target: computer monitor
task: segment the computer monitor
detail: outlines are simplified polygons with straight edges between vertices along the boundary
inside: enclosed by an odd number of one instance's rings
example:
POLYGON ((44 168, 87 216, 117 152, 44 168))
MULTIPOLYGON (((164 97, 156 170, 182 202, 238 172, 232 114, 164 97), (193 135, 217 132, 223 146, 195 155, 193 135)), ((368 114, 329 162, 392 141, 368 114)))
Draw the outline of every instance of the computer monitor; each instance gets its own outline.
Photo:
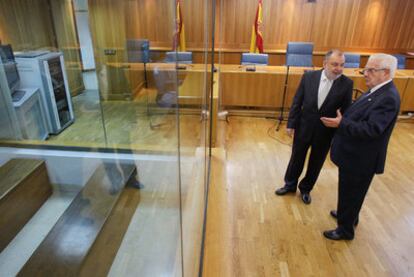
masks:
POLYGON ((9 88, 11 93, 13 93, 15 89, 19 86, 20 80, 19 75, 12 48, 10 44, 6 45, 0 45, 0 61, 4 69, 9 88))

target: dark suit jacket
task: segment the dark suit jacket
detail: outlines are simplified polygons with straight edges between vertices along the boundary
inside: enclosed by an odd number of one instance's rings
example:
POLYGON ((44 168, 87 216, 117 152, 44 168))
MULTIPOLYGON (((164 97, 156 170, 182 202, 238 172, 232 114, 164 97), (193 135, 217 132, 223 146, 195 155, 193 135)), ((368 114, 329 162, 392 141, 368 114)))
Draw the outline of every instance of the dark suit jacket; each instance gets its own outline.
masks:
POLYGON ((318 99, 318 91, 322 70, 310 71, 304 73, 290 109, 287 127, 295 129, 295 141, 302 141, 309 142, 315 135, 321 143, 330 143, 336 129, 324 127, 319 117, 336 117, 336 110, 339 109, 343 112, 351 105, 352 97, 353 81, 343 75, 335 80, 325 100, 319 110, 317 105, 318 99))
POLYGON ((383 173, 384 169, 388 142, 392 131, 396 121, 400 106, 400 98, 397 90, 393 82, 390 82, 368 96, 361 96, 345 113, 335 135, 331 149, 331 158, 334 163, 343 169, 350 170, 356 174, 363 175, 365 174, 370 175, 383 173))

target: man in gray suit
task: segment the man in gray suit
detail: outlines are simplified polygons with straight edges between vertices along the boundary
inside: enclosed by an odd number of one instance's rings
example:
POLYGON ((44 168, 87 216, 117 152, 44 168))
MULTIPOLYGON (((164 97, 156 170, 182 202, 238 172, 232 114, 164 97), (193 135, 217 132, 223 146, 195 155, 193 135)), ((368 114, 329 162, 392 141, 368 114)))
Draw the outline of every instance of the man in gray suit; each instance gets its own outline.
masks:
POLYGON ((326 238, 333 240, 350 240, 354 238, 354 227, 358 222, 359 213, 374 175, 383 173, 385 164, 388 143, 397 118, 400 106, 400 99, 399 94, 392 80, 397 67, 397 59, 391 55, 383 54, 375 54, 370 56, 363 72, 366 84, 369 90, 362 96, 342 115, 338 109, 336 118, 320 118, 325 126, 336 130, 331 149, 331 159, 339 168, 339 181, 337 210, 329 213, 337 219, 337 228, 323 233, 326 238))
POLYGON ((274 192, 278 195, 284 195, 288 193, 295 193, 298 186, 301 194, 302 201, 306 204, 311 204, 311 199, 310 192, 315 184, 327 155, 335 129, 324 126, 320 120, 321 117, 335 117, 337 108, 344 112, 351 103, 352 97, 353 81, 342 74, 344 66, 345 60, 344 54, 338 50, 331 50, 326 55, 324 61, 324 66, 322 70, 310 71, 304 73, 290 109, 287 127, 287 134, 294 137, 291 157, 284 177, 285 185, 274 192), (298 185, 298 181, 303 169, 307 153, 311 148, 306 174, 298 185))

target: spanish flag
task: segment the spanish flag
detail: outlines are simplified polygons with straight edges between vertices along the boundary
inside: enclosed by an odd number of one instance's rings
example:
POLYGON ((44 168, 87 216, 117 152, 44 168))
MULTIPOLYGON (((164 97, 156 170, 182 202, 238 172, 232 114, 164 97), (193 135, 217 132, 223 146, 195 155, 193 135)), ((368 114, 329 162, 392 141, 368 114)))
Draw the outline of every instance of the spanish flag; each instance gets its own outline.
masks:
POLYGON ((259 0, 259 1, 256 13, 255 21, 252 27, 251 41, 250 50, 251 53, 263 53, 263 39, 261 30, 262 28, 262 0, 259 0))
POLYGON ((173 39, 173 50, 182 51, 186 51, 185 38, 185 31, 184 27, 182 14, 181 12, 180 1, 178 0, 176 2, 176 28, 175 33, 173 39))

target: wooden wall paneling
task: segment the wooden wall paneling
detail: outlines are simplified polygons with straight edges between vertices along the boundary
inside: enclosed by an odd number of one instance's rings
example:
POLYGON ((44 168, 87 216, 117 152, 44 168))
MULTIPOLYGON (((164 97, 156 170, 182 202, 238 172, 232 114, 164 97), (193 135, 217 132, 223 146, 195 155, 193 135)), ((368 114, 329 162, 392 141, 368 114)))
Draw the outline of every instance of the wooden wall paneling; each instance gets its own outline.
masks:
MULTIPOLYGON (((205 26, 208 28, 208 24, 211 23, 207 18, 212 15, 208 13, 212 10, 207 6, 210 1, 204 0, 190 1, 182 0, 181 3, 183 19, 185 28, 186 42, 187 46, 195 47, 200 48, 205 48, 205 43, 209 37, 211 33, 206 32, 205 26)), ((208 31, 211 29, 206 29, 208 31)))
POLYGON ((106 100, 114 100, 129 99, 132 97, 127 74, 124 67, 117 67, 106 65, 109 63, 123 63, 126 59, 125 49, 126 33, 125 29, 126 21, 125 16, 126 0, 119 1, 103 0, 88 0, 90 20, 90 25, 95 57, 99 87, 102 98, 106 100), (111 54, 105 54, 105 50, 112 50, 111 54))
POLYGON ((56 47, 53 38, 53 32, 50 15, 48 9, 46 8, 48 5, 46 0, 13 0, 15 1, 0 0, 0 19, 1 37, 2 43, 11 43, 14 51, 31 50, 35 49, 56 47))
POLYGON ((233 52, 222 52, 219 61, 223 64, 241 64, 241 53, 233 52))
POLYGON ((269 54, 269 65, 275 66, 279 66, 287 64, 286 63, 286 57, 285 53, 281 54, 269 54))
POLYGON ((389 36, 387 36, 386 44, 388 48, 401 49, 414 49, 414 30, 412 27, 414 24, 414 19, 412 15, 412 12, 414 8, 414 1, 408 1, 400 0, 398 1, 391 1, 394 7, 392 16, 387 16, 387 18, 390 22, 388 30, 389 36))
MULTIPOLYGON (((172 47, 172 40, 175 28, 174 22, 175 18, 175 6, 173 1, 154 0, 150 1, 124 0, 120 2, 125 2, 125 17, 126 21, 125 30, 127 38, 146 38, 150 40, 151 47, 172 47)), ((184 20, 184 24, 187 25, 185 19, 187 13, 183 13, 184 20)), ((190 29, 192 27, 186 27, 186 29, 190 29)))
MULTIPOLYGON (((409 26, 414 25, 414 20, 408 11, 414 8, 413 1, 395 0, 373 0, 369 1, 361 0, 334 1, 322 0, 312 3, 301 0, 284 1, 280 0, 268 0, 263 3, 263 23, 264 45, 265 51, 284 50, 288 41, 312 41, 315 45, 315 51, 324 51, 334 48, 352 52, 376 52, 380 51, 393 53, 413 50, 414 29, 409 26)), ((122 0, 112 5, 121 7, 124 2, 125 15, 118 18, 125 18, 125 37, 130 38, 148 38, 152 48, 171 49, 174 29, 174 4, 159 0, 122 0)), ((235 50, 230 54, 224 55, 223 62, 239 64, 239 55, 249 49, 251 32, 257 6, 257 1, 219 0, 216 4, 216 49, 235 50)), ((197 0, 189 1, 183 0, 181 4, 186 34, 187 49, 201 51, 209 40, 209 32, 211 16, 210 5, 204 0, 197 0)), ((284 65, 284 57, 277 56, 276 60, 271 56, 270 65, 284 65)), ((316 57, 315 66, 321 66, 323 61, 320 57, 316 57)), ((201 55, 195 59, 199 63, 201 55)), ((105 10, 105 3, 100 7, 105 10)))
MULTIPOLYGON (((314 41, 316 50, 327 50, 331 48, 338 48, 357 51, 369 50, 397 52, 413 48, 413 21, 413 17, 408 15, 414 8, 414 1, 392 0, 383 0, 373 1, 357 0, 337 1, 321 0, 311 4, 301 0, 284 1, 280 0, 270 0, 263 3, 263 29, 265 49, 285 49, 287 41, 314 41)), ((252 24, 257 3, 256 1, 250 1, 246 4, 241 1, 222 1, 220 8, 222 29, 219 47, 230 48, 248 49, 252 24), (239 20, 242 15, 244 20, 239 20)))
POLYGON ((53 20, 53 25, 55 29, 57 48, 64 54, 66 74, 67 72, 69 86, 72 96, 77 95, 85 89, 82 76, 82 69, 80 53, 80 47, 76 31, 72 4, 72 0, 61 0, 57 1, 50 1, 53 20))

